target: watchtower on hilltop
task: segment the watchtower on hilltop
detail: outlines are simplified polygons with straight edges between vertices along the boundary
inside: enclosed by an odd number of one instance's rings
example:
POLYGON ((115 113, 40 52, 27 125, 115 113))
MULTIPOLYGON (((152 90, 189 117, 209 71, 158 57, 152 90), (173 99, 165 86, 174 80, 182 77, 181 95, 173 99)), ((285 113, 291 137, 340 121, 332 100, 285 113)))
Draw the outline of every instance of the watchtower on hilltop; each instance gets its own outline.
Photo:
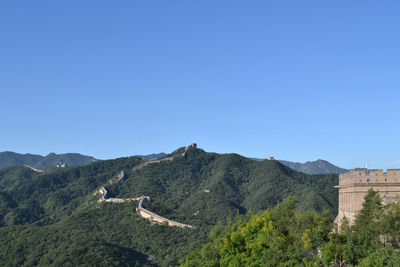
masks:
POLYGON ((384 203, 389 201, 400 200, 400 169, 390 169, 385 172, 381 169, 373 169, 369 170, 367 169, 355 169, 339 175, 339 185, 334 187, 339 188, 338 209, 338 214, 335 220, 339 227, 342 219, 346 216, 352 224, 353 223, 357 212, 361 210, 364 199, 367 194, 369 189, 372 189, 378 192, 384 203))
POLYGON ((191 143, 189 146, 189 148, 197 149, 197 144, 195 143, 191 143))

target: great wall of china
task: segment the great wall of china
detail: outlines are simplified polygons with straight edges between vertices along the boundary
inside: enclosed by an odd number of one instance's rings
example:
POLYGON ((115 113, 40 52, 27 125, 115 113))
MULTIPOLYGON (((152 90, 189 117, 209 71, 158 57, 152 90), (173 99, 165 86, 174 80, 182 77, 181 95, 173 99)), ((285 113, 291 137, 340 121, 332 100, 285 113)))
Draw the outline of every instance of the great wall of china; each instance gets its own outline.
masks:
POLYGON ((43 170, 37 169, 33 167, 26 164, 23 164, 23 166, 28 168, 36 172, 40 172, 38 173, 43 172, 43 170))
POLYGON ((181 223, 165 218, 154 213, 142 207, 144 202, 149 202, 151 197, 147 196, 141 196, 138 204, 136 210, 141 217, 148 219, 153 222, 159 223, 161 224, 166 223, 170 226, 176 226, 182 228, 186 228, 184 227, 191 228, 196 228, 193 226, 181 223))
POLYGON ((108 194, 107 189, 108 188, 111 186, 120 182, 124 179, 125 175, 125 171, 121 171, 116 181, 112 182, 107 185, 103 186, 99 189, 100 195, 101 193, 101 199, 100 197, 99 202, 106 202, 121 203, 129 201, 135 201, 140 200, 140 196, 139 198, 127 198, 123 199, 119 198, 110 198, 106 195, 108 194))
MULTIPOLYGON (((150 202, 150 196, 143 196, 135 198, 110 198, 106 195, 108 194, 107 189, 113 185, 120 183, 124 179, 125 175, 125 171, 121 171, 116 180, 115 181, 111 181, 106 185, 102 186, 98 191, 101 195, 100 199, 97 201, 101 202, 122 203, 130 201, 139 201, 136 210, 140 216, 153 222, 162 224, 166 223, 170 226, 176 226, 182 228, 196 228, 193 226, 181 223, 165 218, 154 213, 144 208, 143 205, 146 202, 150 202)), ((128 172, 132 172, 136 170, 140 169, 150 164, 157 163, 165 161, 171 161, 175 159, 175 157, 167 157, 167 158, 152 160, 141 163, 134 167, 128 170, 128 172)), ((181 157, 185 157, 187 152, 191 149, 196 149, 198 146, 194 143, 186 147, 184 151, 181 155, 181 157)))
POLYGON ((369 189, 372 189, 378 192, 384 203, 391 201, 400 199, 400 169, 390 169, 385 172, 381 169, 370 170, 366 169, 356 169, 339 175, 339 185, 335 187, 339 189, 339 195, 338 204, 339 202, 338 213, 335 221, 340 227, 341 221, 345 216, 353 224, 357 212, 361 210, 364 200, 364 198, 367 194, 369 189))

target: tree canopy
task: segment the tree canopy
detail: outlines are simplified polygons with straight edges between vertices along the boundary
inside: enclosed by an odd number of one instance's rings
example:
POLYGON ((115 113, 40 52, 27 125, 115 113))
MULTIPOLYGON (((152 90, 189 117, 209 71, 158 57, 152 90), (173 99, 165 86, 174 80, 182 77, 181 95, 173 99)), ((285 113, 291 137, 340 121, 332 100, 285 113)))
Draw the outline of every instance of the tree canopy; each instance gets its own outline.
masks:
POLYGON ((295 201, 294 197, 289 197, 275 207, 258 214, 241 217, 236 222, 230 222, 225 226, 216 226, 211 233, 209 242, 202 247, 181 261, 181 266, 316 266, 339 266, 340 262, 356 266, 398 266, 400 259, 399 238, 400 204, 392 202, 383 205, 378 193, 371 190, 366 197, 363 205, 363 209, 359 212, 353 225, 343 222, 341 231, 337 233, 333 232, 334 227, 329 213, 325 211, 321 213, 311 212, 297 212, 295 208, 295 201), (393 222, 395 227, 388 227, 388 222, 393 222))

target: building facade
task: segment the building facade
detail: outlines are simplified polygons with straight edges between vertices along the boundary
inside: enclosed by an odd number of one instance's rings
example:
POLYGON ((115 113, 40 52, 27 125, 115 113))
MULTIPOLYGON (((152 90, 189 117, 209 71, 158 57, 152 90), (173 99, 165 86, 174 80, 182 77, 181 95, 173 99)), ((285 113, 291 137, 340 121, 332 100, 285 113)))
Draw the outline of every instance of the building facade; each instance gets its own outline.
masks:
POLYGON ((364 199, 367 194, 369 189, 373 189, 374 191, 378 191, 384 203, 386 202, 400 199, 400 169, 390 169, 385 172, 381 169, 370 170, 366 169, 356 169, 339 175, 339 185, 335 187, 339 189, 338 208, 338 214, 335 220, 339 227, 341 221, 345 216, 349 219, 350 223, 354 222, 357 212, 361 210, 364 199))

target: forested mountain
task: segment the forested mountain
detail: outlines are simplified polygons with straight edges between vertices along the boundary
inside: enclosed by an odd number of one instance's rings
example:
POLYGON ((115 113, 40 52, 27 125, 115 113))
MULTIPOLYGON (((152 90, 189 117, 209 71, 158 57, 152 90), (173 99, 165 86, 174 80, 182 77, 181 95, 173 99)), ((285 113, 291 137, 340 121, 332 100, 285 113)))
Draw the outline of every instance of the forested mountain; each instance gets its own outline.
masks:
POLYGON ((38 169, 54 168, 58 164, 61 162, 67 164, 67 166, 80 166, 91 163, 97 161, 96 159, 90 156, 87 156, 76 153, 72 153, 60 154, 51 153, 46 156, 37 155, 31 154, 21 154, 13 152, 8 151, 4 152, 0 152, 0 168, 8 167, 15 165, 21 165, 25 164, 38 169))
POLYGON ((117 197, 130 197, 144 195, 150 196, 152 200, 150 204, 151 209, 167 216, 174 217, 191 224, 215 222, 238 213, 242 214, 250 210, 261 210, 274 205, 289 195, 297 195, 300 203, 299 208, 303 210, 312 209, 320 211, 324 208, 332 210, 332 215, 337 209, 337 191, 333 186, 337 184, 337 175, 308 175, 297 172, 275 161, 254 161, 236 154, 223 154, 207 153, 200 149, 190 151, 185 158, 178 158, 171 162, 163 162, 128 174, 126 181, 110 189, 110 193, 117 197))
POLYGON ((319 159, 320 160, 312 161, 308 161, 304 163, 286 161, 284 160, 279 160, 281 163, 297 171, 309 174, 323 174, 334 173, 339 174, 347 172, 348 170, 338 167, 334 165, 327 161, 319 159))
POLYGON ((337 210, 337 193, 333 186, 337 184, 338 175, 309 175, 295 171, 276 161, 256 161, 234 154, 222 154, 208 153, 200 149, 189 150, 184 157, 180 156, 185 148, 181 148, 166 157, 175 156, 173 160, 150 164, 134 171, 128 171, 145 161, 140 156, 95 162, 86 166, 58 169, 42 173, 38 173, 22 166, 9 167, 0 170, 0 259, 6 265, 105 265, 109 266, 132 265, 136 262, 138 266, 154 264, 164 266, 174 264, 206 241, 208 232, 215 224, 251 211, 256 212, 273 206, 291 194, 298 198, 298 211, 311 210, 321 211, 326 208, 333 218, 337 210), (119 174, 122 169, 127 173, 123 181, 109 188, 110 196, 125 198, 145 195, 150 196, 151 201, 146 208, 162 216, 195 226, 195 229, 184 229, 162 225, 153 224, 135 214, 136 203, 99 203, 98 189, 119 174))

